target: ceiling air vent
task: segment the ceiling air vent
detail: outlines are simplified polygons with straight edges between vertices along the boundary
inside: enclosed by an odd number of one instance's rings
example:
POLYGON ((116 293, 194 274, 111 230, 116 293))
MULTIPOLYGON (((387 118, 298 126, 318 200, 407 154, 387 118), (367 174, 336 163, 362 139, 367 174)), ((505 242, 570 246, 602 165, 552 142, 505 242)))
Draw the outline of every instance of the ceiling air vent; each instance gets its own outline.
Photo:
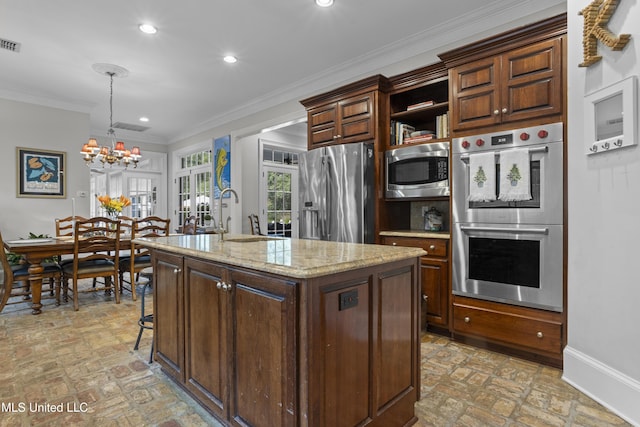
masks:
POLYGON ((0 48, 3 49, 9 50, 15 52, 19 52, 20 48, 20 43, 15 42, 5 39, 0 38, 0 48))
POLYGON ((113 128, 126 130, 130 131, 143 132, 149 129, 150 127, 120 122, 117 122, 113 124, 113 128))

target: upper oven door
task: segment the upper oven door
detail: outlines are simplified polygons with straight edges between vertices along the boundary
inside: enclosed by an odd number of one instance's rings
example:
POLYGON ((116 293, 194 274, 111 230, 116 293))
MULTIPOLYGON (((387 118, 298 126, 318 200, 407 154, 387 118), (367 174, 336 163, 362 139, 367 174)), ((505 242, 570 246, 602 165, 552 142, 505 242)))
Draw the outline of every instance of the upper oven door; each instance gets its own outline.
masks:
POLYGON ((449 142, 431 143, 399 148, 387 151, 385 157, 385 194, 387 198, 412 198, 445 196, 449 196, 449 142))
POLYGON ((563 264, 562 260, 563 244, 563 225, 504 225, 471 223, 462 224, 454 224, 453 234, 455 250, 452 255, 452 285, 454 294, 561 312, 563 305, 563 264))
POLYGON ((563 224, 563 142, 555 142, 551 143, 528 146, 530 159, 529 168, 532 200, 513 202, 506 202, 498 200, 500 176, 499 150, 495 150, 496 188, 496 201, 470 202, 469 198, 471 179, 470 175, 469 158, 470 154, 464 153, 455 153, 452 158, 453 180, 453 214, 454 222, 475 222, 505 224, 563 224))

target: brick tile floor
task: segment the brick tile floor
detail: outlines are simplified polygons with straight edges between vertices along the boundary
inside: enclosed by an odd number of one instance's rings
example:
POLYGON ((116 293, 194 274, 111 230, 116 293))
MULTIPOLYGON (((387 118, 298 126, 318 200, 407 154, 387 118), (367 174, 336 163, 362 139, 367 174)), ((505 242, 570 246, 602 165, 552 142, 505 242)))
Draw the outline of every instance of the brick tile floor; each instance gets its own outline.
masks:
MULTIPOLYGON (((80 294, 80 311, 74 312, 72 302, 56 307, 52 298, 44 300, 43 314, 31 316, 28 302, 6 306, 0 318, 0 426, 149 426, 176 427, 220 425, 213 418, 162 373, 156 363, 148 364, 152 332, 144 331, 139 351, 133 349, 138 330, 139 301, 133 302, 126 291, 119 306, 113 302, 113 297, 98 293, 80 294)), ((624 421, 561 380, 560 370, 457 343, 436 335, 424 334, 422 338, 421 399, 416 406, 417 426, 629 426, 624 421)))

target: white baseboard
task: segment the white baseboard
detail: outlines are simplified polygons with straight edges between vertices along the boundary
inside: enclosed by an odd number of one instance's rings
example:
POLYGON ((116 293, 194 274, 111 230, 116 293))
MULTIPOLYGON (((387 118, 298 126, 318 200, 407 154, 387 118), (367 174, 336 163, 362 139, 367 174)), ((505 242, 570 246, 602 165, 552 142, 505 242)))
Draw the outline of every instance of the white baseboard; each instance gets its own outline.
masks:
POLYGON ((640 382, 623 374, 593 358, 568 346, 564 349, 563 375, 562 379, 604 406, 634 426, 640 426, 640 382))

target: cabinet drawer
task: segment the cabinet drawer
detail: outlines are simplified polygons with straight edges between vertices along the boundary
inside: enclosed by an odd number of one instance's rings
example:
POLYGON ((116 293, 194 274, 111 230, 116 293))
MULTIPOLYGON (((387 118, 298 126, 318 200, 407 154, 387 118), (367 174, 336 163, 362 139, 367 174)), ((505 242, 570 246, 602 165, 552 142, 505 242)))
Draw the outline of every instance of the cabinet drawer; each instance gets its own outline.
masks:
POLYGON ((382 243, 386 245, 399 246, 416 247, 424 249, 427 253, 427 256, 447 257, 447 250, 448 240, 444 239, 428 239, 409 237, 405 237, 383 236, 382 243))
POLYGON ((547 352, 558 354, 562 352, 562 324, 559 322, 537 318, 527 315, 524 310, 516 309, 515 314, 490 308, 475 307, 453 303, 453 327, 455 333, 484 338, 503 344, 512 344, 539 352, 547 352))

